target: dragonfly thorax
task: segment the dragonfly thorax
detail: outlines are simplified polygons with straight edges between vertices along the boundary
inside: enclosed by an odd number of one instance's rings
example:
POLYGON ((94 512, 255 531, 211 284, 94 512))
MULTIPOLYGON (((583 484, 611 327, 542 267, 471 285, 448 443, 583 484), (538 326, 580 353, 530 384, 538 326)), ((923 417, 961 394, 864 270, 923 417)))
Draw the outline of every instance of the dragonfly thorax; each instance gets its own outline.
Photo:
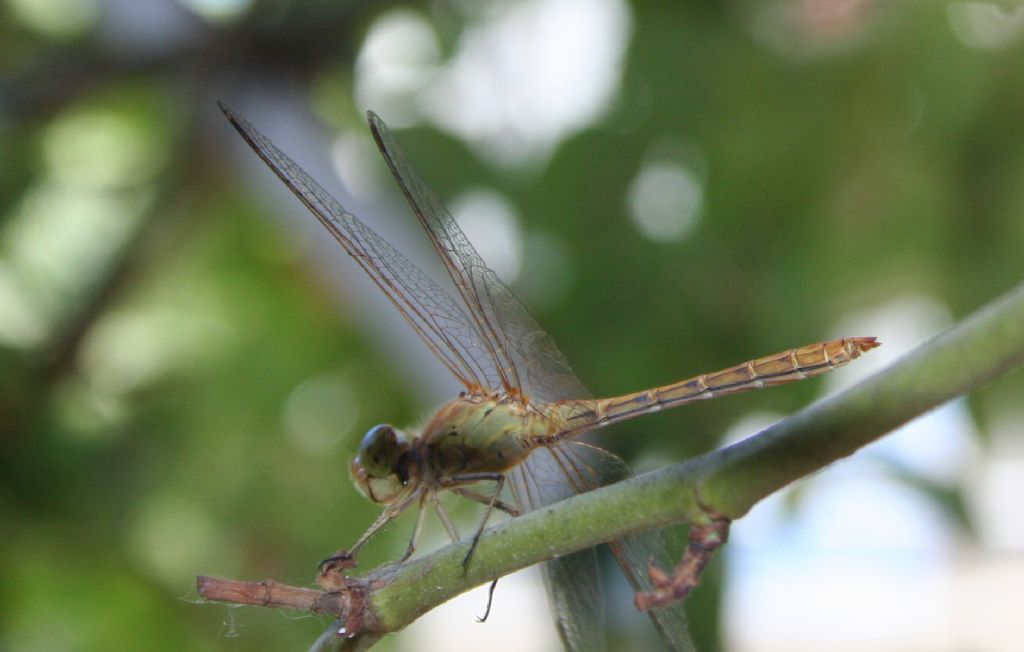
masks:
POLYGON ((396 501, 409 490, 410 479, 416 479, 415 461, 416 457, 413 447, 403 433, 386 424, 381 424, 370 429, 360 443, 359 452, 350 464, 350 470, 353 481, 360 493, 375 503, 388 504, 396 501))
POLYGON ((537 445, 543 424, 536 414, 521 403, 497 396, 465 395, 441 407, 428 424, 417 443, 422 449, 423 468, 429 482, 457 479, 460 475, 476 473, 502 473, 523 461, 537 445))

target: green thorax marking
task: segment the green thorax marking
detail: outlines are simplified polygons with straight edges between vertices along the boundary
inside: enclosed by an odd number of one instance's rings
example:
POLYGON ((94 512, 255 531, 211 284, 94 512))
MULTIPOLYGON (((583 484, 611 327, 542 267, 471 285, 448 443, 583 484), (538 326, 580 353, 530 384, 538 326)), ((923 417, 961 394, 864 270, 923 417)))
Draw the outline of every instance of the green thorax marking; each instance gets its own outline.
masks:
POLYGON ((425 471, 437 477, 449 478, 468 473, 500 473, 508 470, 523 461, 538 444, 537 438, 545 434, 543 418, 520 404, 495 398, 469 395, 455 400, 440 408, 421 435, 425 471))

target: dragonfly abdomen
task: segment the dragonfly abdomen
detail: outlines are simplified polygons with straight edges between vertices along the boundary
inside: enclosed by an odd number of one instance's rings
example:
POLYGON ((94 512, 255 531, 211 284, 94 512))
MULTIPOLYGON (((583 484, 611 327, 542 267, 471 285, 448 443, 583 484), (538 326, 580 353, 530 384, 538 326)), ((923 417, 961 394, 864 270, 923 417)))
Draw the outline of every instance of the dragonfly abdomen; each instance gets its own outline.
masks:
POLYGON ((562 409, 567 428, 560 436, 571 436, 586 430, 678 405, 791 382, 819 375, 846 364, 879 344, 874 337, 851 337, 816 343, 756 359, 719 371, 705 374, 676 383, 622 396, 602 399, 564 402, 562 409))

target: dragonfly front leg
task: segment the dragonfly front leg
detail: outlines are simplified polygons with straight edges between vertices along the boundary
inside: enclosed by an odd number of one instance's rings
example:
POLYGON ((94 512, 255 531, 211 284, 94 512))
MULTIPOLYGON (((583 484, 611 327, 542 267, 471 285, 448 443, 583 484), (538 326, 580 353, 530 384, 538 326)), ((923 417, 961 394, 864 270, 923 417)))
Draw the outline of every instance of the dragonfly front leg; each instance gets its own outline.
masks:
MULTIPOLYGON (((389 506, 384 509, 370 526, 349 549, 341 549, 335 552, 332 556, 321 561, 318 566, 321 577, 333 571, 338 571, 356 566, 355 556, 367 542, 389 522, 401 514, 416 500, 421 500, 421 493, 416 491, 400 502, 389 506)), ((414 541, 409 546, 413 547, 414 541)))

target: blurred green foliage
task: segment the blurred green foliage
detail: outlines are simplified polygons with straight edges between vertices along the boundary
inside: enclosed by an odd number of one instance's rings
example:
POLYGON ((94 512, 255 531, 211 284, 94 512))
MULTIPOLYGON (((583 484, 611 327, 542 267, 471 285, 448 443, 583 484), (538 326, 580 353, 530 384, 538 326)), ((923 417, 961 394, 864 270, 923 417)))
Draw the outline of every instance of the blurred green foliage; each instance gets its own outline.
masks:
MULTIPOLYGON (((212 19, 167 3, 190 24, 190 36, 150 50, 104 38, 105 12, 54 26, 11 1, 0 25, 0 527, 0 648, 13 650, 174 649, 301 649, 316 637, 326 620, 194 604, 193 577, 200 574, 309 583, 317 560, 354 539, 377 511, 350 488, 346 465, 361 432, 376 422, 411 423, 428 409, 401 369, 382 359, 358 300, 340 301, 292 233, 282 230, 227 154, 232 134, 213 103, 267 77, 286 80, 297 98, 315 98, 315 114, 336 128, 363 130, 352 91, 354 60, 367 29, 396 3, 259 3, 243 14, 212 19), (301 434, 319 415, 339 432, 301 434), (343 415, 314 412, 326 402, 343 415)), ((598 395, 636 390, 831 336, 886 334, 833 332, 843 319, 903 295, 928 294, 960 317, 1020 280, 1024 233, 1023 37, 989 48, 970 47, 952 26, 951 10, 939 3, 865 3, 844 22, 780 32, 785 48, 761 36, 768 11, 749 3, 636 3, 621 85, 608 113, 559 145, 535 173, 509 173, 488 165, 454 136, 423 126, 397 133, 400 142, 443 198, 488 183, 510 200, 528 233, 542 233, 559 243, 569 263, 565 294, 535 313, 598 395), (645 240, 625 216, 630 183, 654 146, 667 141, 697 150, 706 176, 701 219, 687 238, 664 242, 645 240)), ((744 414, 756 410, 793 411, 820 391, 808 383, 660 414, 618 428, 606 443, 629 459, 655 455, 666 463, 708 449, 744 414)), ((436 28, 446 51, 477 18, 472 10, 412 4, 436 28)), ((716 649, 717 588, 711 583, 692 600, 694 630, 704 649, 716 649)), ((1020 374, 980 393, 971 406, 980 421, 1020 397, 1020 374)), ((366 568, 396 557, 404 546, 404 520, 364 555, 366 568)), ((529 274, 545 266, 526 255, 523 290, 545 283, 529 274)), ((802 3, 772 2, 777 11, 794 11, 802 3)), ((157 24, 142 8, 133 20, 157 24)))

